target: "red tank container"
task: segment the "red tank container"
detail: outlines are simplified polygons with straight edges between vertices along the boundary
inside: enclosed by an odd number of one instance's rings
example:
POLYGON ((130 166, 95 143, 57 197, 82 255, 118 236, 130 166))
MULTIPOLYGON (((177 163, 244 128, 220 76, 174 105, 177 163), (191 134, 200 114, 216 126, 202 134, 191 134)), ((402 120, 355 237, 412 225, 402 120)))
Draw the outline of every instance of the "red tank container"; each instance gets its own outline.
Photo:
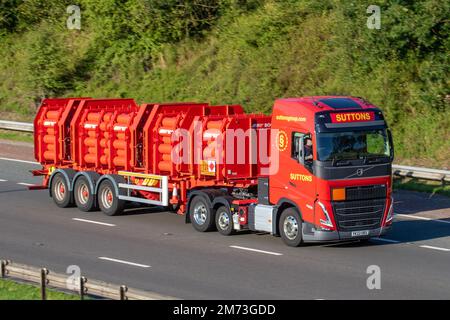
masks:
MULTIPOLYGON (((132 99, 108 99, 69 98, 65 99, 44 99, 35 120, 35 157, 44 167, 43 172, 50 174, 55 170, 67 168, 80 172, 95 172, 99 175, 120 174, 124 172, 129 182, 142 186, 160 187, 160 182, 149 183, 145 181, 145 174, 167 177, 168 191, 173 192, 174 188, 179 188, 181 201, 185 200, 187 190, 202 186, 222 186, 229 187, 256 184, 256 179, 266 165, 258 160, 259 148, 265 149, 263 153, 268 154, 269 142, 257 144, 260 132, 270 130, 270 116, 245 114, 241 106, 237 105, 211 106, 205 103, 144 104, 140 106, 132 99)), ((132 194, 153 200, 155 196, 151 190, 133 190, 132 194)), ((44 184, 50 182, 46 178, 44 184)))

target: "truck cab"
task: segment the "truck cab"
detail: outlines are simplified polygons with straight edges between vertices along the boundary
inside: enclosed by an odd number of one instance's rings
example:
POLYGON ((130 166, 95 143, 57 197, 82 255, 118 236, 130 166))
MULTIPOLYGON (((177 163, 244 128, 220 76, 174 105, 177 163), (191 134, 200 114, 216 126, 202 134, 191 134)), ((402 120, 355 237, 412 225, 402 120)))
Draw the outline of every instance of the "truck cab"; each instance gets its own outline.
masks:
POLYGON ((287 245, 296 246, 303 242, 316 242, 366 239, 383 235, 390 229, 393 219, 391 166, 394 154, 391 135, 381 111, 373 105, 360 98, 340 96, 318 96, 314 97, 292 98, 276 100, 273 110, 271 125, 275 138, 272 144, 272 155, 278 154, 278 169, 271 173, 262 184, 266 183, 268 188, 258 188, 258 204, 250 211, 254 211, 254 230, 262 229, 280 235, 287 245))

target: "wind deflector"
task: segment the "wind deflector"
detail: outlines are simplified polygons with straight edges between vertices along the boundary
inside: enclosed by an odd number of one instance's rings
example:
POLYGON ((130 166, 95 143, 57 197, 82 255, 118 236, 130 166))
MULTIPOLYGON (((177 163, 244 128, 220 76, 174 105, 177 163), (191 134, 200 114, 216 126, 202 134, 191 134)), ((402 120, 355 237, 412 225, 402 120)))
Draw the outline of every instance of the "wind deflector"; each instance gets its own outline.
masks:
POLYGON ((326 98, 322 99, 316 100, 334 109, 361 109, 361 107, 358 103, 351 99, 347 98, 326 98))

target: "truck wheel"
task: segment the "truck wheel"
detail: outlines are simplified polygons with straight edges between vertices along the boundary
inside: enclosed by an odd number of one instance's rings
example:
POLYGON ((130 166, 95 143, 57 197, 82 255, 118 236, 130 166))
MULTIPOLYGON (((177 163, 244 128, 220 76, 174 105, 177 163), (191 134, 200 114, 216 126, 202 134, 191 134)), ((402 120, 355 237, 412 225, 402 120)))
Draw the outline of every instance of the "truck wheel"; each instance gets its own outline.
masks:
POLYGON ((225 206, 221 206, 221 207, 217 209, 215 216, 215 221, 217 230, 223 235, 227 236, 233 234, 234 232, 232 215, 229 209, 225 206))
POLYGON ((108 179, 104 179, 101 183, 99 187, 98 194, 98 203, 100 208, 102 212, 109 216, 114 216, 119 215, 123 213, 125 201, 118 198, 115 192, 114 184, 108 179))
POLYGON ((67 182, 63 175, 60 173, 56 173, 55 177, 52 180, 51 191, 51 195, 55 203, 58 207, 65 208, 70 206, 71 204, 71 193, 67 182))
POLYGON ((92 211, 96 208, 95 197, 92 193, 89 186, 90 184, 88 179, 84 176, 80 176, 75 182, 74 191, 74 195, 75 203, 80 210, 86 212, 92 211))
POLYGON ((302 243, 302 222, 299 213, 293 208, 287 208, 282 212, 279 223, 279 232, 284 243, 288 245, 288 246, 297 247, 302 243))
POLYGON ((192 201, 189 212, 191 222, 193 226, 197 231, 204 232, 213 230, 214 226, 215 220, 214 214, 212 208, 210 208, 207 202, 204 198, 200 196, 196 196, 192 201))

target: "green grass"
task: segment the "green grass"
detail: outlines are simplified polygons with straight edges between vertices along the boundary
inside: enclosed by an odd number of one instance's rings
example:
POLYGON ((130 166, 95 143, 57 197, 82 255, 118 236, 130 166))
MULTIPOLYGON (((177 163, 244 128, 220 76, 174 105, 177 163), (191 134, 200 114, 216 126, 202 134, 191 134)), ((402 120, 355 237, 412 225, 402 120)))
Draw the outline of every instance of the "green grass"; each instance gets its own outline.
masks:
MULTIPOLYGON (((40 288, 32 285, 27 284, 19 283, 9 280, 0 279, 0 300, 41 300, 40 288)), ((79 300, 79 296, 75 295, 68 294, 47 289, 47 300, 79 300)))
POLYGON ((399 178, 394 180, 394 189, 399 189, 415 191, 424 192, 434 194, 439 194, 444 195, 450 197, 450 185, 443 185, 439 182, 435 181, 429 181, 419 180, 413 179, 399 178))
POLYGON ((33 136, 31 133, 21 132, 10 131, 6 130, 1 130, 0 128, 0 139, 18 141, 24 142, 28 142, 32 143, 33 141, 33 136))

